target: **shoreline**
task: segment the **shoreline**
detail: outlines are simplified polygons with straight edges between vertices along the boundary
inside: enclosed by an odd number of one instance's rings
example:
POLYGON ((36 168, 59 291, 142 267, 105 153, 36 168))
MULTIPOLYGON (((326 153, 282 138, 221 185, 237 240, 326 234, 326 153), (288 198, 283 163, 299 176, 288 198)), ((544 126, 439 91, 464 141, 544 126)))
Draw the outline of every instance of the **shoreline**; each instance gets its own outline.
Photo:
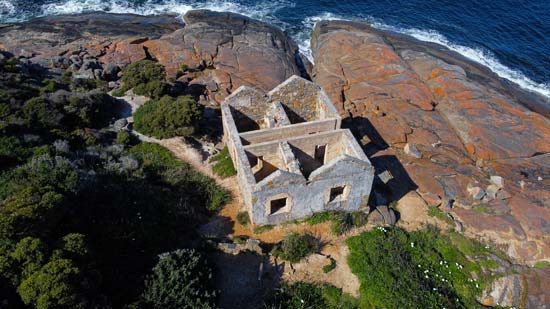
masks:
MULTIPOLYGON (((473 81, 516 99, 519 104, 534 112, 550 119, 550 99, 542 95, 521 87, 520 85, 498 75, 488 67, 469 58, 440 44, 420 40, 412 36, 394 31, 377 29, 367 22, 342 20, 324 20, 316 23, 310 37, 312 46, 315 39, 317 29, 319 24, 329 22, 338 25, 370 32, 380 35, 398 52, 404 49, 419 51, 429 54, 446 62, 461 67, 473 81)), ((127 16, 129 20, 133 18, 140 20, 142 25, 146 27, 159 29, 185 25, 185 21, 176 14, 142 15, 131 13, 113 13, 97 11, 76 14, 43 16, 30 19, 22 22, 10 23, 0 23, 0 32, 16 26, 27 27, 36 31, 35 24, 61 22, 67 22, 78 23, 80 18, 88 16, 102 16, 107 22, 110 15, 119 19, 127 16)), ((126 32, 113 25, 113 33, 126 32)), ((286 31, 270 23, 265 23, 285 33, 286 31)), ((303 53, 299 53, 302 57, 306 57, 303 53)), ((134 32, 139 28, 133 28, 134 32)))
MULTIPOLYGON (((516 99, 518 103, 526 108, 547 118, 550 118, 550 99, 546 98, 542 95, 523 88, 519 85, 505 78, 499 76, 489 68, 466 57, 459 53, 449 49, 445 46, 435 43, 422 41, 409 35, 387 30, 383 30, 372 27, 369 23, 356 21, 335 20, 331 20, 330 23, 339 27, 345 27, 373 33, 381 36, 398 52, 407 49, 426 53, 450 64, 459 66, 466 72, 467 76, 475 82, 516 99)), ((312 47, 315 39, 320 34, 318 28, 321 23, 326 23, 329 21, 321 21, 316 24, 311 37, 312 47)))

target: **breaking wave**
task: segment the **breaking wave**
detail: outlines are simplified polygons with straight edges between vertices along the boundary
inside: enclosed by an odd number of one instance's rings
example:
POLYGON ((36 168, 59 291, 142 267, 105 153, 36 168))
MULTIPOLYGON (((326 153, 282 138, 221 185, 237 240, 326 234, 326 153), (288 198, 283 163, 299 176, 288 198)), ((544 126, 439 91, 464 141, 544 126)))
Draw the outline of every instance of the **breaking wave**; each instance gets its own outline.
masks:
POLYGON ((409 29, 399 28, 387 25, 376 21, 372 26, 379 29, 397 32, 411 36, 421 41, 430 42, 445 46, 449 49, 458 53, 467 58, 488 68, 499 76, 518 84, 521 88, 535 92, 544 96, 550 98, 550 84, 538 83, 532 80, 519 71, 508 67, 503 64, 489 51, 483 49, 464 46, 452 43, 443 35, 433 30, 426 30, 413 28, 409 29))

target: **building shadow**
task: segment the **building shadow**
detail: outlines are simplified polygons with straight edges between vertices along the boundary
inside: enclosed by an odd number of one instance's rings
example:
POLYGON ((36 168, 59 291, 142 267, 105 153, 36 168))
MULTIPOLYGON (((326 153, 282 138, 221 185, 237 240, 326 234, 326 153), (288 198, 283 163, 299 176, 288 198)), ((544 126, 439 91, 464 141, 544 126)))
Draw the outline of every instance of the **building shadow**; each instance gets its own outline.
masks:
POLYGON ((236 255, 228 254, 220 251, 216 251, 211 254, 212 260, 215 266, 216 282, 216 286, 219 291, 218 308, 264 308, 264 300, 269 298, 280 284, 281 278, 284 268, 284 264, 273 264, 270 260, 268 254, 260 255, 254 252, 242 252, 236 255))
POLYGON ((372 208, 381 205, 388 205, 399 200, 409 192, 417 189, 418 187, 411 178, 399 159, 394 155, 382 155, 376 156, 377 153, 390 147, 378 131, 366 117, 348 117, 343 120, 342 127, 350 129, 357 140, 364 141, 366 136, 369 141, 365 144, 361 143, 363 150, 370 160, 375 169, 375 175, 371 196, 370 194, 369 204, 372 208))
POLYGON ((280 104, 282 105, 284 110, 288 117, 290 122, 293 124, 299 123, 306 122, 306 119, 305 119, 294 111, 288 107, 284 104, 280 104))
POLYGON ((240 111, 230 106, 231 113, 235 121, 235 123, 237 127, 237 129, 240 133, 250 131, 257 130, 261 129, 258 123, 254 120, 240 111))
POLYGON ((386 149, 389 147, 388 143, 383 138, 378 131, 372 124, 368 118, 364 117, 348 117, 342 120, 342 128, 346 128, 350 130, 358 141, 364 140, 364 136, 368 137, 369 141, 366 145, 362 145, 363 149, 367 156, 371 156, 377 153, 378 151, 386 149))

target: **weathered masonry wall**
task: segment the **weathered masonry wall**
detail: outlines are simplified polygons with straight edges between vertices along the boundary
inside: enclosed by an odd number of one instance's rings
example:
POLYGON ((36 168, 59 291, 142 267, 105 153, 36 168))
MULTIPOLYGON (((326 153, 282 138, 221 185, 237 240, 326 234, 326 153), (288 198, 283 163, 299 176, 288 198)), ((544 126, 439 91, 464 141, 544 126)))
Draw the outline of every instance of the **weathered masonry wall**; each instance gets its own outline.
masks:
POLYGON ((354 211, 366 206, 370 192, 374 175, 374 169, 349 130, 340 129, 341 119, 336 110, 322 89, 314 84, 301 78, 294 76, 270 92, 266 95, 247 87, 242 87, 226 98, 222 106, 224 137, 238 174, 238 180, 246 207, 254 224, 276 224, 286 221, 309 216, 316 212, 334 209, 345 211, 354 211))
POLYGON ((283 139, 288 138, 333 130, 337 129, 338 122, 335 118, 331 119, 310 122, 300 123, 290 126, 284 126, 276 128, 245 132, 240 135, 243 145, 246 145, 283 139))

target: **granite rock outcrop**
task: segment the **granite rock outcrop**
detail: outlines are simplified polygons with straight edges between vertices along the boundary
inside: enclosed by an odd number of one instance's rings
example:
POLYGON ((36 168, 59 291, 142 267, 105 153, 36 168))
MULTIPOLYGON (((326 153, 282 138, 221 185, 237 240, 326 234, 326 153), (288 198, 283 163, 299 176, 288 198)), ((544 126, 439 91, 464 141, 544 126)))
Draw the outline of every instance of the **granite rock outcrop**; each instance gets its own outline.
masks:
POLYGON ((550 121, 544 104, 549 100, 517 90, 489 71, 469 62, 458 55, 434 45, 396 34, 375 29, 364 23, 339 21, 318 22, 313 34, 312 47, 315 64, 312 74, 313 80, 323 87, 371 157, 373 164, 381 171, 388 169, 396 179, 383 188, 396 198, 413 189, 431 206, 438 206, 463 226, 467 235, 495 243, 518 262, 530 264, 550 259, 550 121), (476 194, 472 194, 472 188, 478 188, 476 194))
POLYGON ((297 45, 279 29, 234 13, 223 13, 200 10, 188 12, 182 20, 173 15, 143 16, 124 14, 89 13, 76 16, 55 16, 36 19, 23 23, 0 26, 0 48, 28 61, 51 69, 57 67, 70 68, 81 77, 112 80, 118 69, 132 62, 144 59, 154 59, 165 66, 168 78, 189 82, 203 88, 209 97, 219 102, 232 91, 244 85, 268 91, 293 75, 304 75, 304 59, 299 56, 297 45))

